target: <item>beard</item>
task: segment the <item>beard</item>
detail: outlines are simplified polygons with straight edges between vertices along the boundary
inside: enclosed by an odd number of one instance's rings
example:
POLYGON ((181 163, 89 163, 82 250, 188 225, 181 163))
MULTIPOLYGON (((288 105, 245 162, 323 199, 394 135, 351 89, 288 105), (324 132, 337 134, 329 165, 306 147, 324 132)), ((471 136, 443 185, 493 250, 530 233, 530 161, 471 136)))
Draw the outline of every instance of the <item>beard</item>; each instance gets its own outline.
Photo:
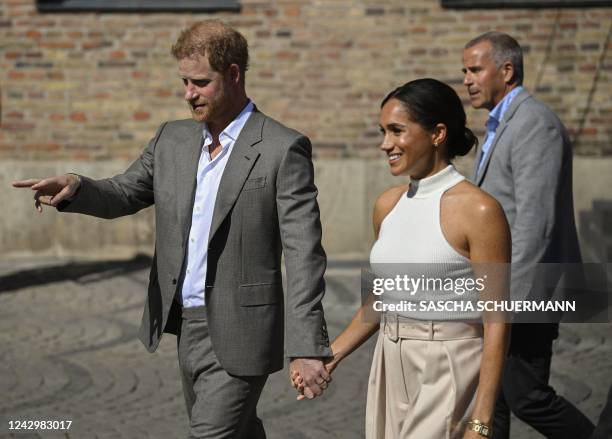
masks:
POLYGON ((188 103, 193 119, 198 122, 213 122, 222 116, 226 104, 227 96, 225 92, 222 92, 210 100, 205 100, 200 97, 196 100, 188 103))
POLYGON ((195 121, 202 122, 209 122, 210 120, 214 120, 215 116, 218 112, 218 106, 214 103, 209 102, 203 103, 194 102, 188 104, 191 112, 192 117, 195 121), (203 106, 197 106, 203 104, 203 106))

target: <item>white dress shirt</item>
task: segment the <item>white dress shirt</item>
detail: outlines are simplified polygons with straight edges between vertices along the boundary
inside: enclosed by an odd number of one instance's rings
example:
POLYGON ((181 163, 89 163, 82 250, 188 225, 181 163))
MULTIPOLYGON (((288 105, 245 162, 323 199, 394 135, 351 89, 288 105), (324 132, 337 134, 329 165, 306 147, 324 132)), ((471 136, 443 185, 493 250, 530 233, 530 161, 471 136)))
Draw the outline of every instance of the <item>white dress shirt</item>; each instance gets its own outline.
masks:
POLYGON ((253 103, 249 101, 241 113, 219 134, 219 141, 223 150, 212 160, 208 149, 214 140, 205 125, 203 132, 204 140, 197 170, 197 180, 190 232, 187 245, 186 266, 182 283, 180 301, 185 308, 205 305, 205 284, 207 272, 208 240, 218 188, 229 157, 235 142, 254 109, 253 103))

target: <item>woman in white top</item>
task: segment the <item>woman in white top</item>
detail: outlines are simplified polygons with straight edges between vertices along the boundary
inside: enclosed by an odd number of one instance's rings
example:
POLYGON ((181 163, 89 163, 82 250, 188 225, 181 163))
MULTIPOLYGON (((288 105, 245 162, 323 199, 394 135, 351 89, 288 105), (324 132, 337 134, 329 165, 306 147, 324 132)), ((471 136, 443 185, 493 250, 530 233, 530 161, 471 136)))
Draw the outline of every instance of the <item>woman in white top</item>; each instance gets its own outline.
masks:
MULTIPOLYGON (((507 287, 505 265, 510 260, 510 232, 502 209, 496 200, 464 179, 450 163, 456 155, 465 155, 478 140, 466 126, 466 117, 460 99, 450 86, 432 79, 420 79, 408 83, 391 92, 381 103, 380 128, 384 137, 380 149, 386 153, 391 174, 410 178, 409 183, 392 188, 380 195, 375 204, 373 218, 376 240, 370 258, 375 273, 398 270, 415 278, 434 278, 460 285, 467 278, 486 278, 486 292, 423 288, 410 294, 400 291, 385 292, 392 303, 411 302, 416 306, 405 311, 372 313, 372 304, 381 297, 371 297, 357 312, 348 326, 332 344, 333 358, 326 364, 330 373, 349 354, 380 329, 369 380, 366 414, 366 439, 455 438, 474 439, 491 436, 492 418, 507 346, 508 326, 503 321, 467 308, 419 311, 418 304, 434 300, 469 302, 477 300, 484 294, 503 299, 507 287)), ((295 373, 292 377, 295 388, 302 389, 302 378, 295 373)))

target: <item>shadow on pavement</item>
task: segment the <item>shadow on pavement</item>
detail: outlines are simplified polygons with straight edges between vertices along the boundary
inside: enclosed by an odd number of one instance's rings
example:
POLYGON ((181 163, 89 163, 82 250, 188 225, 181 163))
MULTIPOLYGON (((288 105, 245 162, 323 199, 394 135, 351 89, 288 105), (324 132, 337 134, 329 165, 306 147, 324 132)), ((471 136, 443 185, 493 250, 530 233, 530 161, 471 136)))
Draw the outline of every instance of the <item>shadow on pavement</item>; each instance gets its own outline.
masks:
POLYGON ((149 267, 152 261, 150 256, 140 254, 129 260, 116 260, 85 262, 71 262, 66 264, 47 266, 42 268, 38 268, 23 270, 6 275, 0 276, 0 294, 14 291, 34 286, 66 281, 68 280, 84 284, 123 275, 149 267))

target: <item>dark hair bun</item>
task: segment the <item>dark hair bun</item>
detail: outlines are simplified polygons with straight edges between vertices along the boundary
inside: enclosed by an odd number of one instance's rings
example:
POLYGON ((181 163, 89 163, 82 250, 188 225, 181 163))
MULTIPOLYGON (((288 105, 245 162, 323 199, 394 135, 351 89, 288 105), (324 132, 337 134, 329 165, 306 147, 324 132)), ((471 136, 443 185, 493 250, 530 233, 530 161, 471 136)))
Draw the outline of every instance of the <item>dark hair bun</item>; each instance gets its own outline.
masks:
POLYGON ((469 128, 465 127, 464 131, 463 136, 457 136, 457 139, 453 139, 453 143, 448 145, 448 154, 451 159, 456 156, 463 156, 467 154, 472 148, 478 146, 478 139, 469 128))

